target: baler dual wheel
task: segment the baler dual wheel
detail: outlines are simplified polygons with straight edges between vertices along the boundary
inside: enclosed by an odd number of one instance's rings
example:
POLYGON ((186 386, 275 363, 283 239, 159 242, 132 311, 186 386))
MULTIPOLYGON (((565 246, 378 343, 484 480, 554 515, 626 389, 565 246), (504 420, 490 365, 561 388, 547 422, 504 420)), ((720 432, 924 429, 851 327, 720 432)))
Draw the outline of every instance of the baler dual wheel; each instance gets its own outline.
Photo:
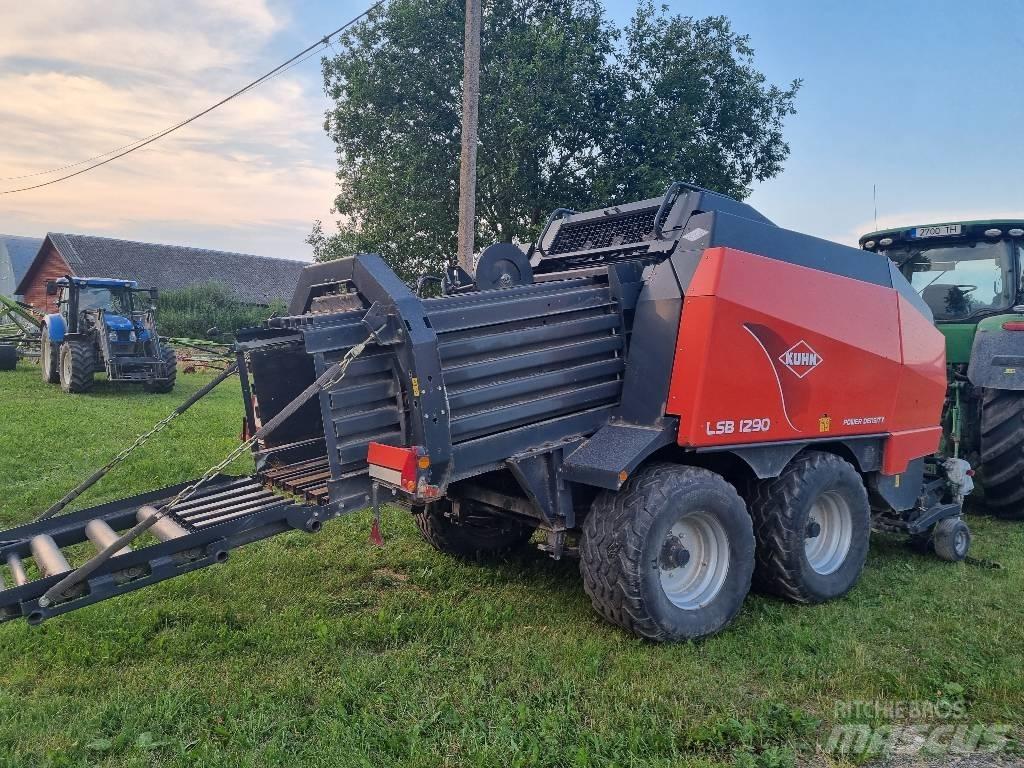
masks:
POLYGON ((750 506, 757 542, 757 562, 754 578, 755 588, 800 603, 819 603, 845 595, 859 579, 867 554, 870 535, 870 507, 863 481, 852 465, 836 455, 817 451, 808 451, 797 456, 777 478, 760 481, 754 485, 750 506))
POLYGON ((988 389, 984 393, 981 406, 981 458, 980 467, 986 505, 993 514, 1009 519, 1019 520, 1024 518, 1024 392, 988 389))
POLYGON ((46 383, 55 384, 60 382, 60 344, 55 344, 49 339, 48 332, 48 328, 44 327, 42 336, 41 347, 41 358, 40 356, 42 378, 46 383))
POLYGON ((452 517, 451 501, 445 499, 431 504, 414 515, 417 526, 424 539, 436 549, 446 554, 469 560, 491 557, 507 553, 526 544, 533 534, 535 527, 507 516, 492 511, 483 505, 468 501, 461 501, 460 519, 456 521, 452 517))
POLYGON ((173 349, 168 346, 161 346, 160 350, 166 376, 164 379, 147 381, 143 384, 145 391, 152 393, 164 393, 171 392, 174 387, 176 379, 176 355, 173 349))
POLYGON ((60 383, 63 390, 70 393, 81 393, 90 390, 94 383, 94 359, 95 355, 92 346, 89 342, 80 340, 70 340, 62 343, 60 351, 60 383))
POLYGON ((596 498, 583 525, 580 547, 582 581, 596 611, 604 618, 644 638, 657 641, 675 641, 700 638, 720 631, 734 619, 749 591, 754 557, 754 540, 750 519, 742 499, 723 477, 704 469, 658 462, 636 473, 618 492, 604 491, 596 498))

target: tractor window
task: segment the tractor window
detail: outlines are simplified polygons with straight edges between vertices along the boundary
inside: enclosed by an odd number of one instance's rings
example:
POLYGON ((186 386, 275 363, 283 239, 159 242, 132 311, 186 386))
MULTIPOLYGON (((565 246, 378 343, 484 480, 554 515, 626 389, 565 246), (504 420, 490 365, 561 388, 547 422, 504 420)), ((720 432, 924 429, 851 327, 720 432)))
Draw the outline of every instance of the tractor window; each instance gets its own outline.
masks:
POLYGON ((912 251, 907 255, 891 254, 900 264, 913 286, 931 308, 936 320, 950 320, 965 319, 979 312, 1003 309, 1011 305, 1012 287, 1007 280, 1010 268, 1010 252, 1004 242, 979 242, 969 245, 939 246, 912 251))
POLYGON ((131 315, 130 297, 124 292, 113 292, 107 288, 97 287, 84 287, 79 291, 78 311, 95 310, 103 310, 112 314, 125 315, 131 315))

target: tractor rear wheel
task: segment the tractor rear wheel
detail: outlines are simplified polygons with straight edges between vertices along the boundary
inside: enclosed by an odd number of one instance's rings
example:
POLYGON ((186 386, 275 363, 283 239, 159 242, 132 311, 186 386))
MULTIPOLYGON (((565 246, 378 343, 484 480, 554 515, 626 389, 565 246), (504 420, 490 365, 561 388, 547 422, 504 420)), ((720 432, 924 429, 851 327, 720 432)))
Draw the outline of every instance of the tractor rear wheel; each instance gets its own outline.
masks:
POLYGON ((701 638, 722 630, 737 615, 750 588, 755 543, 751 523, 743 500, 724 478, 706 469, 657 462, 636 473, 618 492, 604 491, 594 501, 583 525, 580 547, 582 581, 596 611, 605 619, 651 641, 676 641, 701 638))
POLYGON ((15 370, 18 358, 16 345, 10 344, 0 344, 0 371, 4 371, 15 370))
POLYGON ((80 393, 85 392, 92 388, 94 381, 94 361, 95 355, 92 344, 86 341, 78 340, 64 341, 60 349, 60 383, 63 390, 69 393, 80 393))
POLYGON ((491 510, 486 506, 469 501, 460 501, 460 515, 458 520, 453 519, 451 501, 443 500, 428 505, 421 511, 414 515, 417 526, 424 539, 439 551, 465 559, 472 560, 504 554, 525 544, 532 536, 535 526, 491 510))
POLYGON ((49 338, 48 333, 48 329, 45 325, 42 332, 43 336, 41 344, 41 371, 43 380, 48 383, 54 384, 60 382, 60 344, 54 344, 49 338))
POLYGON ((166 393, 172 391, 174 387, 176 379, 176 356, 174 350, 168 346, 161 346, 161 356, 163 360, 166 379, 153 381, 147 381, 143 384, 145 391, 153 393, 166 393))
POLYGON ((757 561, 754 578, 755 588, 801 603, 819 603, 842 596, 852 588, 861 574, 868 550, 870 535, 870 507, 863 481, 852 465, 834 454, 809 450, 797 456, 777 478, 760 481, 754 484, 750 507, 757 543, 757 561))
POLYGON ((987 389, 983 394, 981 408, 980 466, 986 506, 993 514, 1010 519, 1024 519, 1024 392, 987 389))

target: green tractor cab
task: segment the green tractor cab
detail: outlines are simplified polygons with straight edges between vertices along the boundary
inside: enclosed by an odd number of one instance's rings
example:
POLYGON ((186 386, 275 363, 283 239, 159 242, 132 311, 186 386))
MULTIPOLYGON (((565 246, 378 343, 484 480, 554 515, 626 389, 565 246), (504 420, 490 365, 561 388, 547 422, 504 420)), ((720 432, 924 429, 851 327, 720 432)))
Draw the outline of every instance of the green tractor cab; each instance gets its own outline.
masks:
POLYGON ((140 289, 135 281, 109 278, 81 278, 68 276, 47 283, 47 294, 55 297, 57 312, 44 316, 41 332, 41 367, 44 380, 50 383, 60 383, 65 392, 84 392, 92 388, 95 372, 105 371, 109 381, 141 383, 149 392, 170 392, 176 380, 176 359, 173 349, 161 343, 155 324, 157 289, 140 289))
POLYGON ((949 386, 944 417, 946 452, 955 457, 963 457, 979 468, 987 506, 991 512, 1010 518, 1024 519, 1024 285, 1021 278, 1024 261, 1024 220, 1001 219, 925 225, 873 232, 860 237, 861 248, 886 254, 900 269, 932 311, 937 328, 945 335, 949 386))

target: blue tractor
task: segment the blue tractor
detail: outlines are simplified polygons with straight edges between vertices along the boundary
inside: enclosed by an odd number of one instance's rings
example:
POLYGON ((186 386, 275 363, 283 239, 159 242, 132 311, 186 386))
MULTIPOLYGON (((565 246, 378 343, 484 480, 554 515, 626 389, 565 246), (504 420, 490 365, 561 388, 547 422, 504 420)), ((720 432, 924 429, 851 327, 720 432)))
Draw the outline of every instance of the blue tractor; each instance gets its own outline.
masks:
POLYGON ((109 278, 83 278, 67 276, 47 283, 47 294, 56 297, 57 312, 45 316, 42 326, 41 366, 44 380, 50 383, 59 383, 65 392, 78 393, 88 391, 93 385, 95 372, 105 371, 110 381, 141 383, 148 392, 168 392, 173 389, 176 376, 176 358, 173 349, 161 343, 155 324, 157 288, 140 289, 135 281, 109 278))

